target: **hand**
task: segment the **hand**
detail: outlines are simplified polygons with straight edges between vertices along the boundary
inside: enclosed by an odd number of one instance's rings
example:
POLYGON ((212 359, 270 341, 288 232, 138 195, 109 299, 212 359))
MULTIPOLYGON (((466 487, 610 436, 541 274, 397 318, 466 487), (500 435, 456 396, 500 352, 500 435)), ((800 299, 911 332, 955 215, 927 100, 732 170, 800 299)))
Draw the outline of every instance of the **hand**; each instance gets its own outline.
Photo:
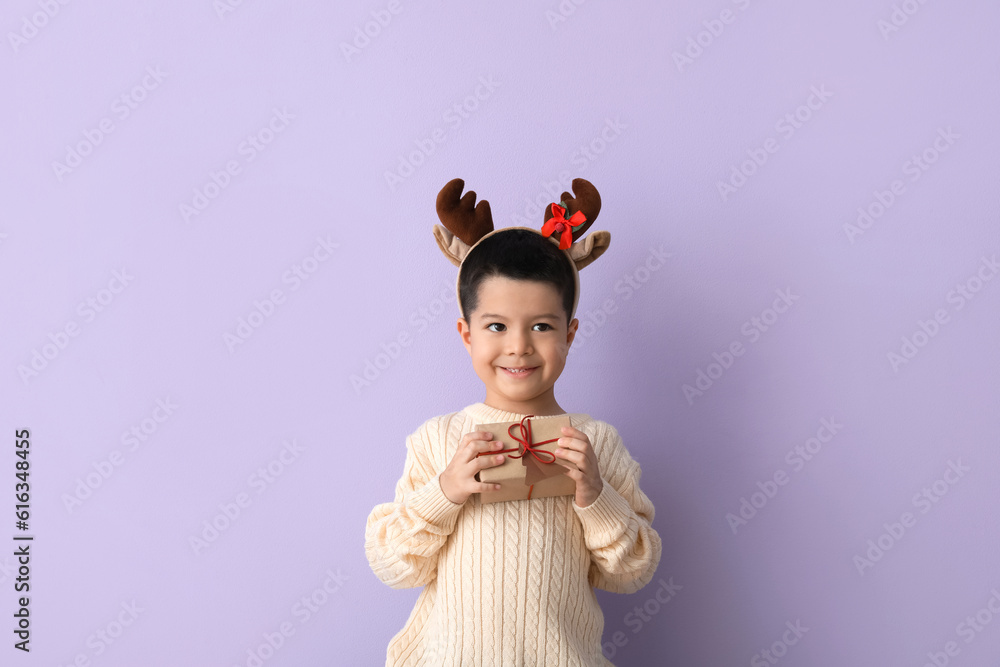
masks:
POLYGON ((478 454, 502 449, 503 443, 492 440, 492 434, 484 431, 474 431, 464 435, 452 460, 439 477, 441 490, 448 499, 457 504, 462 504, 474 493, 499 489, 501 485, 476 481, 475 476, 482 469, 499 465, 504 461, 506 454, 499 454, 492 456, 478 456, 478 454))
POLYGON ((597 458, 587 435, 578 429, 571 427, 562 427, 563 437, 559 438, 558 443, 559 447, 553 452, 557 457, 565 459, 576 465, 579 470, 567 469, 566 474, 576 482, 575 499, 576 505, 582 508, 587 506, 594 502, 603 489, 604 482, 600 474, 597 458))

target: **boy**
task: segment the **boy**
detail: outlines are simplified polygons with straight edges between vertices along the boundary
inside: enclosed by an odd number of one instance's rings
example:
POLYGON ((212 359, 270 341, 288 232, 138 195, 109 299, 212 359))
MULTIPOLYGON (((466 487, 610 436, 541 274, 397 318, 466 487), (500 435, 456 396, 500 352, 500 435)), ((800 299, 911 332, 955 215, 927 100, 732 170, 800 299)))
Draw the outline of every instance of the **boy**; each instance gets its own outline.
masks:
POLYGON ((406 459, 393 501, 376 506, 367 519, 365 551, 374 573, 391 588, 424 587, 404 627, 389 641, 386 666, 610 666, 600 649, 604 619, 592 587, 619 593, 635 593, 652 579, 661 555, 661 538, 651 526, 655 508, 639 487, 641 471, 613 426, 582 413, 570 413, 571 427, 564 427, 555 455, 576 465, 565 473, 576 481, 573 495, 482 503, 480 494, 500 486, 477 481, 477 472, 502 463, 501 445, 473 426, 565 414, 553 392, 579 324, 574 315, 579 295, 578 271, 605 251, 611 236, 600 231, 575 244, 598 215, 601 200, 595 188, 582 179, 573 180, 574 198, 563 192, 563 206, 550 205, 542 231, 521 227, 494 230, 487 201, 475 207, 474 191, 459 199, 464 183, 456 178, 441 191, 436 208, 445 227, 435 226, 435 235, 444 254, 460 268, 457 289, 462 317, 457 320, 459 334, 486 389, 485 399, 456 412, 429 419, 406 439, 406 459))

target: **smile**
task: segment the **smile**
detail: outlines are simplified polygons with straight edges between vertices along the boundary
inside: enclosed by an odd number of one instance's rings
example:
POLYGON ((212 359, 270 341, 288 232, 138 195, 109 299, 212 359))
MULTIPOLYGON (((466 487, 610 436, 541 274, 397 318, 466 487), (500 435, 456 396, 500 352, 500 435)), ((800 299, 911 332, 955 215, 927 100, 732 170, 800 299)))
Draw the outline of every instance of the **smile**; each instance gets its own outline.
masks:
POLYGON ((504 374, 510 377, 515 377, 519 378, 528 376, 532 374, 536 368, 527 368, 513 369, 505 367, 500 367, 504 374))

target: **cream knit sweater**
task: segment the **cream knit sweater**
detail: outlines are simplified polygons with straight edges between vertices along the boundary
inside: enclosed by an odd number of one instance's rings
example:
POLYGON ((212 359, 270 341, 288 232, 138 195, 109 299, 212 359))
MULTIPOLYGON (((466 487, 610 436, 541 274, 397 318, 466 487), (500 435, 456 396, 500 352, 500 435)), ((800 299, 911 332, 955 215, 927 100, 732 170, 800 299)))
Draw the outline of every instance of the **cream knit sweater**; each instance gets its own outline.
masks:
POLYGON ((452 503, 442 492, 438 478, 453 457, 463 435, 477 424, 518 421, 525 416, 476 403, 456 412, 429 419, 406 439, 406 459, 393 501, 377 505, 367 518, 365 550, 373 572, 392 588, 424 587, 404 627, 388 642, 386 666, 511 667, 610 666, 600 649, 604 618, 592 587, 619 593, 635 593, 652 579, 661 555, 661 538, 651 526, 655 508, 639 487, 640 465, 630 456, 614 426, 584 414, 570 413, 572 425, 587 434, 596 453, 604 486, 594 503, 581 509, 570 496, 486 503, 475 493, 463 504, 452 503))

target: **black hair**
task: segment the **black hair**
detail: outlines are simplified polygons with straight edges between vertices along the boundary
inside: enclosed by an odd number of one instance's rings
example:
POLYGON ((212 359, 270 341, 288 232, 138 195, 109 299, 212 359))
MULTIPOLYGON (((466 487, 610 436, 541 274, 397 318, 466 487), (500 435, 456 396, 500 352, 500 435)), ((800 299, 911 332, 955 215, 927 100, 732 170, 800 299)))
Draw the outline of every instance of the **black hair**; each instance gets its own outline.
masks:
POLYGON ((554 286, 561 296, 568 327, 575 297, 575 284, 573 270, 564 251, 549 239, 534 231, 519 229, 510 229, 490 236, 480 241, 463 261, 459 286, 460 307, 464 318, 471 323, 468 316, 478 308, 479 285, 488 277, 501 276, 517 280, 528 280, 548 283, 554 286))

